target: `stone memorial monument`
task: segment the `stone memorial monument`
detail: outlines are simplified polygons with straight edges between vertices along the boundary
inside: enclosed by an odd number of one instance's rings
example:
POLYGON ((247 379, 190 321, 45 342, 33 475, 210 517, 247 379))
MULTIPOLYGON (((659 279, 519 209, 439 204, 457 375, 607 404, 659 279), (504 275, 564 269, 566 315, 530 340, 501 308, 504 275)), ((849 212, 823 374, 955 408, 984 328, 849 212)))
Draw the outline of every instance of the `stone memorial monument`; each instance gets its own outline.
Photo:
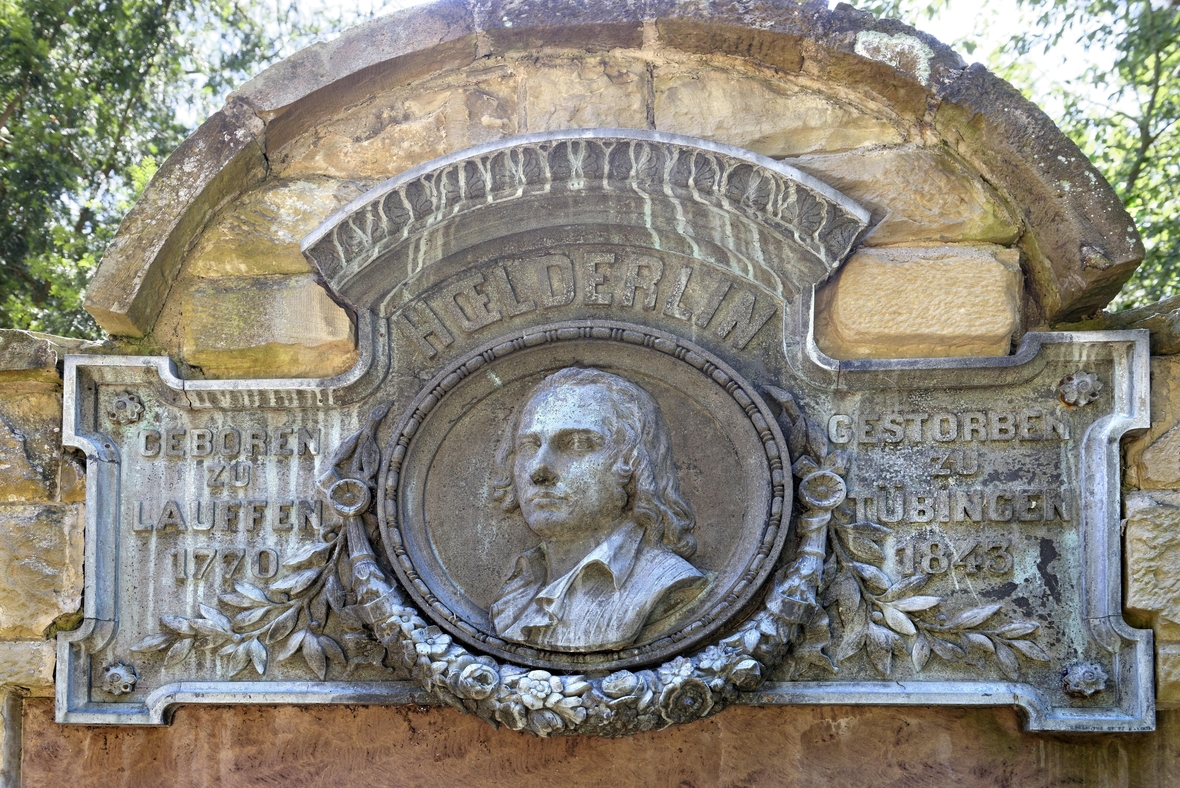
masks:
MULTIPOLYGON (((1038 732, 1083 733, 1112 747, 1140 747, 1135 774, 1165 774, 1167 735, 1149 733, 1179 696, 1169 584, 1150 578, 1170 542, 1142 535, 1170 498, 1123 497, 1125 484, 1151 489, 1175 415, 1159 415, 1173 373, 1150 355, 1160 332, 1082 323, 1118 291, 1143 254, 1130 218, 1084 156, 1011 88, 922 33, 842 6, 690 3, 531 4, 443 1, 372 23, 290 58, 241 88, 162 168, 103 259, 86 306, 116 342, 46 350, 45 371, 61 356, 61 478, 52 506, 74 513, 82 617, 54 608, 56 653, 29 636, 54 704, 24 700, 25 779, 40 785, 61 747, 133 752, 179 764, 167 736, 187 723, 290 713, 295 737, 341 735, 367 751, 431 782, 386 715, 420 713, 445 736, 512 751, 564 735, 581 785, 620 778, 591 746, 662 759, 697 735, 747 748, 722 777, 687 762, 663 766, 695 785, 786 781, 788 751, 838 767, 844 757, 790 727, 829 713, 865 722, 865 742, 889 739, 880 769, 899 775, 931 754, 900 730, 944 731, 958 754, 977 746, 969 721, 1017 712, 1025 733, 1005 732, 1010 748, 1075 746, 1038 732), (174 724, 149 746, 140 726, 174 724)), ((313 754, 239 756, 236 743, 217 755, 241 774, 306 780, 313 754)), ((938 774, 996 784, 987 746, 938 774)), ((333 779, 369 780, 363 766, 339 761, 333 779)), ((198 767, 176 766, 179 784, 205 784, 198 767)), ((461 779, 484 779, 476 759, 461 779)))
POLYGON ((348 204, 302 241, 327 287, 357 315, 363 353, 352 371, 323 382, 181 380, 164 357, 67 357, 65 441, 90 455, 88 616, 80 629, 59 636, 58 719, 64 722, 163 722, 178 704, 250 699, 297 702, 441 700, 515 730, 617 736, 693 720, 735 703, 993 703, 998 695, 1024 710, 1032 729, 1135 730, 1152 727, 1151 634, 1128 627, 1118 613, 1118 437, 1147 423, 1147 337, 1133 333, 1027 334, 1016 355, 984 360, 831 362, 815 345, 812 289, 841 265, 871 224, 871 214, 839 191, 780 162, 705 139, 639 130, 587 129, 521 135, 458 152, 397 175, 348 204))

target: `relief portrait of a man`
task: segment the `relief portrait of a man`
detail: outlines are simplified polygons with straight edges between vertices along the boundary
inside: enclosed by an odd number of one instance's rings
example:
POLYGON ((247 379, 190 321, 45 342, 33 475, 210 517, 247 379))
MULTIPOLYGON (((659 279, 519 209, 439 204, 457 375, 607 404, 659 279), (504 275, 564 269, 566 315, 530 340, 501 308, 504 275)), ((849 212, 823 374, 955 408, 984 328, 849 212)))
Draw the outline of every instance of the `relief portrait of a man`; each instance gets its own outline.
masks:
POLYGON ((624 648, 643 640, 644 630, 677 613, 701 594, 708 582, 706 575, 689 562, 696 550, 694 513, 681 495, 667 427, 654 398, 640 386, 619 376, 598 370, 568 367, 552 374, 531 390, 509 422, 496 455, 495 498, 507 512, 519 510, 541 543, 521 554, 489 613, 499 638, 548 650, 583 652, 624 648))

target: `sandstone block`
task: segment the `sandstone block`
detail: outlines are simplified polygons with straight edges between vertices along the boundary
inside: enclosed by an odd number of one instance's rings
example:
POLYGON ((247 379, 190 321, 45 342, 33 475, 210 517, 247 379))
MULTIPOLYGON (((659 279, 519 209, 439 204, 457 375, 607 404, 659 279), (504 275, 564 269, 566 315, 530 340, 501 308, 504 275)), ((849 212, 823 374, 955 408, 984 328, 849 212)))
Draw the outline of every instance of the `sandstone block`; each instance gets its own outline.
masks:
POLYGON ((191 281, 183 296, 182 357, 190 364, 202 368, 207 377, 326 377, 351 369, 357 357, 353 324, 347 312, 333 301, 310 274, 294 276, 240 277, 191 281))
POLYGON ((1174 355, 1180 353, 1180 296, 1172 296, 1151 304, 1114 313, 1103 313, 1096 317, 1074 323, 1060 324, 1056 328, 1066 330, 1108 330, 1145 329, 1150 332, 1151 351, 1153 355, 1174 355))
POLYGON ((940 100, 934 122, 942 137, 1019 206, 1029 231, 1021 242, 1028 261, 1029 285, 1050 324, 1079 319, 1103 307, 1135 270, 1144 253, 1139 234, 1114 190, 1090 162, 1041 110, 1022 96, 1016 89, 976 62, 938 91, 940 100))
POLYGON ((1152 357, 1151 362, 1151 426, 1141 435, 1128 441, 1125 446, 1124 472, 1126 484, 1142 489, 1159 489, 1180 488, 1180 428, 1176 428, 1180 420, 1180 357, 1152 357))
POLYGON ((837 359, 1005 355, 1019 323, 1022 278, 1016 251, 992 245, 942 245, 862 249, 854 254, 817 296, 816 339, 822 351, 837 359))
POLYGON ((645 62, 612 57, 548 61, 521 74, 525 97, 524 110, 529 132, 571 128, 614 127, 648 129, 647 100, 649 78, 645 62))
POLYGON ((1021 227, 1017 216, 996 191, 958 157, 941 147, 906 147, 868 149, 842 153, 809 155, 790 159, 786 162, 832 186, 871 211, 875 225, 863 241, 867 247, 928 241, 993 243, 1007 245, 1017 241, 1021 227))
POLYGON ((20 640, 18 641, 0 641, 0 685, 25 688, 34 690, 52 688, 56 653, 55 641, 37 640, 20 640))
POLYGON ((1157 648, 1157 704, 1162 708, 1180 708, 1180 643, 1158 643, 1157 648))
POLYGON ((273 183, 247 194, 221 211, 203 232, 197 245, 190 253, 186 262, 186 274, 203 278, 307 273, 311 267, 299 249, 301 240, 333 212, 364 192, 353 183, 324 179, 313 179, 273 183))
POLYGON ((1124 504, 1127 521, 1125 531, 1126 605, 1129 609, 1150 616, 1153 621, 1160 617, 1180 622, 1180 492, 1138 492, 1126 496, 1124 504))
POLYGON ((487 0, 480 3, 483 11, 479 26, 491 50, 569 47, 593 52, 624 48, 636 48, 643 43, 643 23, 653 5, 647 0, 616 0, 606 3, 588 3, 578 0, 487 0))
POLYGON ((54 498, 61 453, 62 398, 58 385, 34 382, 30 383, 0 383, 0 502, 49 501, 54 498))
POLYGON ((830 96, 796 87, 781 81, 747 75, 739 71, 717 67, 686 70, 678 68, 657 70, 654 84, 655 96, 654 109, 655 129, 724 142, 772 157, 793 156, 816 152, 846 150, 872 145, 889 145, 903 142, 908 133, 900 120, 889 117, 881 109, 874 112, 830 96))
POLYGON ((56 379, 56 364, 59 357, 53 345, 46 339, 41 338, 28 331, 0 329, 0 371, 1 379, 14 379, 17 373, 23 373, 19 378, 24 379, 44 373, 51 375, 51 379, 56 379))
POLYGON ((344 113, 289 146, 277 158, 278 168, 286 179, 324 174, 339 179, 360 179, 372 185, 447 153, 520 133, 518 121, 518 80, 511 66, 501 64, 491 67, 483 66, 418 85, 411 90, 398 91, 376 103, 344 113))
POLYGON ((0 554, 0 637, 40 637, 53 621, 61 615, 76 611, 81 604, 84 536, 84 521, 81 504, 65 505, 0 505, 0 526, 4 547, 0 554))

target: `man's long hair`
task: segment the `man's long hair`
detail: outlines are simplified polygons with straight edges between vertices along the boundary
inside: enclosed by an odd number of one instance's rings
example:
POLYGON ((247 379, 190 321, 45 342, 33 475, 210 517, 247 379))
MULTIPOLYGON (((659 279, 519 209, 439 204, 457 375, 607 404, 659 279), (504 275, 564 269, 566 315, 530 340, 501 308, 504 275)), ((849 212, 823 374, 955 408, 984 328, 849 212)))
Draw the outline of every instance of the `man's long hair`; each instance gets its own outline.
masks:
POLYGON ((654 545, 662 543, 686 560, 694 554, 697 546, 691 532, 695 527, 695 516, 679 490, 679 479, 672 457, 669 431, 654 398, 639 386, 619 376, 596 369, 567 367, 547 377, 534 387, 510 418, 495 456, 494 496, 504 510, 510 512, 520 508, 513 477, 516 436, 523 412, 535 397, 550 390, 574 386, 597 386, 608 392, 614 418, 610 419, 610 444, 617 456, 614 470, 627 494, 632 519, 644 528, 647 541, 654 545))

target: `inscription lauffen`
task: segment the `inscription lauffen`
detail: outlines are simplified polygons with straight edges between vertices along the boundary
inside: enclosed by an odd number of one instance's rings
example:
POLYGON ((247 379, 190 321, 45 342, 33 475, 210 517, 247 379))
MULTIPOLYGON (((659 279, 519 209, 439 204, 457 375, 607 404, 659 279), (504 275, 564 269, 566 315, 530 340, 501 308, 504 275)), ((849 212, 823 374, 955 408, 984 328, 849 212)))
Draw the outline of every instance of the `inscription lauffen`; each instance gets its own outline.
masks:
POLYGON ((250 548, 219 544, 225 534, 300 533, 315 534, 325 526, 323 501, 317 498, 270 498, 249 496, 268 463, 315 458, 320 453, 321 431, 303 427, 191 428, 164 427, 140 429, 136 438, 137 456, 150 462, 185 463, 187 473, 201 479, 210 497, 187 500, 177 498, 161 501, 133 499, 128 519, 132 531, 143 536, 154 534, 206 533, 217 545, 197 548, 180 547, 171 551, 172 573, 177 580, 203 580, 211 576, 211 567, 219 566, 224 580, 249 571, 259 579, 274 577, 280 566, 279 552, 271 547, 250 548))

